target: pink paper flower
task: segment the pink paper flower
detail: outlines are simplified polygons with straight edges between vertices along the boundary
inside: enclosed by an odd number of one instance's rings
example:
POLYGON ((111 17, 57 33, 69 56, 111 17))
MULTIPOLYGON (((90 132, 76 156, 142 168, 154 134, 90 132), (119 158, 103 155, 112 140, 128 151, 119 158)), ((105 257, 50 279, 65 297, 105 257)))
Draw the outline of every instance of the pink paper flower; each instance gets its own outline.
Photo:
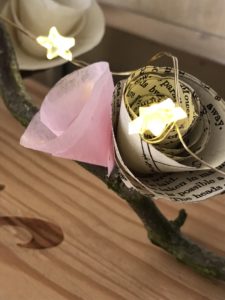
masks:
POLYGON ((114 86, 111 72, 110 72, 108 63, 104 62, 99 62, 74 72, 61 79, 50 91, 44 100, 40 110, 32 120, 22 137, 20 143, 25 147, 49 153, 55 156, 108 167, 108 175, 112 171, 114 164, 114 155, 112 139, 111 110, 112 97, 114 86))

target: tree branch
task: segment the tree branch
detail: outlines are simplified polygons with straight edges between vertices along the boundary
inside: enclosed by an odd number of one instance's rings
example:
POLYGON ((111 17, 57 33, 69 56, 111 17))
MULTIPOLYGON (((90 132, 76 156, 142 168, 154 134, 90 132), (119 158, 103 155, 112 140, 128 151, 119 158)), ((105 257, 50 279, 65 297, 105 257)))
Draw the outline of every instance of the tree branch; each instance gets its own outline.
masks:
POLYGON ((171 221, 171 223, 177 230, 181 230, 180 229, 184 224, 186 220, 187 216, 187 214, 185 210, 183 209, 182 208, 179 212, 179 213, 176 219, 171 221))
MULTIPOLYGON (((132 189, 128 189, 123 183, 119 174, 118 170, 115 170, 109 180, 106 175, 106 169, 104 168, 83 163, 79 164, 106 183, 108 187, 118 194, 118 195, 125 200, 141 219, 147 231, 149 239, 152 243, 162 248, 172 255, 177 259, 203 275, 223 280, 225 280, 225 259, 214 254, 194 243, 186 238, 181 234, 180 229, 186 219, 186 212, 182 209, 178 216, 173 222, 166 219, 151 199, 143 195, 132 189)), ((22 125, 27 126, 38 109, 31 104, 31 100, 25 90, 21 76, 19 72, 12 44, 3 24, 0 22, 0 90, 6 106, 13 115, 22 125)))

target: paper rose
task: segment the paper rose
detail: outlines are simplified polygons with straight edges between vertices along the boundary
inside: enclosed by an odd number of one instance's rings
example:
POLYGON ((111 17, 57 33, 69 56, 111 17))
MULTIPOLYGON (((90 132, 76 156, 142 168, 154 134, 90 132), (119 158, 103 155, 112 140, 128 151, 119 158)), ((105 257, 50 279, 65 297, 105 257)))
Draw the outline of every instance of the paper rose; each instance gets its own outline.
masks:
MULTIPOLYGON (((126 185, 155 198, 161 197, 177 201, 198 201, 225 192, 225 177, 209 168, 191 155, 185 150, 178 137, 176 130, 173 128, 165 138, 159 143, 150 143, 149 139, 154 140, 154 136, 148 131, 144 134, 129 134, 129 127, 133 119, 133 115, 138 115, 140 107, 146 107, 169 98, 175 101, 174 73, 172 68, 153 67, 148 66, 134 72, 126 81, 122 81, 117 84, 114 92, 113 113, 114 144, 116 155, 116 161, 126 185)), ((179 76, 181 102, 180 106, 187 112, 187 118, 177 122, 179 129, 186 144, 191 151, 214 168, 225 171, 225 144, 224 140, 225 106, 224 102, 210 87, 191 75, 180 71, 179 76)))
POLYGON ((99 62, 74 72, 61 79, 50 91, 45 98, 39 111, 32 120, 22 137, 20 143, 25 147, 49 153, 55 156, 85 162, 92 164, 108 167, 108 174, 112 171, 114 164, 114 156, 112 140, 111 111, 112 96, 114 87, 112 76, 107 62, 99 62))
POLYGON ((50 60, 46 59, 46 50, 35 41, 37 37, 47 35, 51 27, 55 26, 62 36, 75 38, 76 42, 76 46, 71 49, 73 59, 95 47, 101 40, 105 31, 105 20, 103 12, 101 8, 96 0, 21 0, 14 0, 6 1, 0 0, 0 12, 2 16, 8 19, 30 35, 26 35, 12 26, 7 26, 17 57, 19 68, 23 70, 40 70, 56 66, 65 63, 64 59, 60 57, 50 60), (2 6, 2 1, 6 3, 2 6))

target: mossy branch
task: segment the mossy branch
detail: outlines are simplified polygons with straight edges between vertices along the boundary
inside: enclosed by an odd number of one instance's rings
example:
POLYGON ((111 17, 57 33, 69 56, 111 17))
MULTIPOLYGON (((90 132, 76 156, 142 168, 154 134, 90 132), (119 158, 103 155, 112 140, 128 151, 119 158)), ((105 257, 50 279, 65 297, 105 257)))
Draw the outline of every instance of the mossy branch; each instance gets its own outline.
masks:
MULTIPOLYGON (((184 237, 180 230, 185 221, 187 216, 185 211, 181 210, 178 216, 173 222, 166 219, 151 199, 141 194, 134 190, 127 188, 123 183, 117 169, 108 180, 105 168, 95 166, 83 163, 79 163, 86 169, 106 183, 108 187, 125 200, 141 219, 147 231, 149 239, 153 244, 158 246, 174 256, 178 260, 189 266, 194 270, 206 276, 222 280, 225 280, 225 259, 214 254, 184 237)), ((7 32, 2 23, 0 23, 0 92, 8 109, 12 114, 22 125, 27 126, 35 114, 38 110, 31 102, 30 96, 26 93, 23 82, 18 67, 13 47, 7 32)))

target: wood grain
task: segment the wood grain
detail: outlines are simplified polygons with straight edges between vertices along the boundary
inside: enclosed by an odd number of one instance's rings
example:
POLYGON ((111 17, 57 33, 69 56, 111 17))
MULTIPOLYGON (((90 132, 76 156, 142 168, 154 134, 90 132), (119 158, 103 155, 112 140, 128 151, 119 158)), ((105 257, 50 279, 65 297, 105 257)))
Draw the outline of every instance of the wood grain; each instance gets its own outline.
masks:
MULTIPOLYGON (((201 300, 205 299, 220 300, 225 300, 225 283, 211 281, 196 274, 159 249, 149 243, 143 226, 128 205, 110 191, 98 180, 73 162, 51 157, 47 155, 19 147, 19 139, 24 129, 12 118, 1 102, 0 109, 0 183, 5 185, 5 189, 0 192, 0 216, 5 217, 15 217, 37 219, 49 222, 62 229, 65 238, 57 247, 49 248, 42 250, 21 248, 16 244, 21 243, 25 244, 31 239, 31 233, 25 228, 3 224, 0 228, 0 300, 38 300, 42 299, 49 300, 81 299, 86 300, 172 300, 180 299, 191 300, 201 300)), ((189 218, 183 229, 186 234, 221 254, 225 254, 225 243, 224 239, 225 229, 225 196, 221 196, 199 204, 189 204, 185 206, 189 214, 189 218)), ((33 81, 29 80, 25 83, 37 102, 43 97, 48 90, 33 81)), ((184 205, 167 202, 162 200, 158 203, 167 216, 172 218, 176 216, 177 212, 184 205)))

